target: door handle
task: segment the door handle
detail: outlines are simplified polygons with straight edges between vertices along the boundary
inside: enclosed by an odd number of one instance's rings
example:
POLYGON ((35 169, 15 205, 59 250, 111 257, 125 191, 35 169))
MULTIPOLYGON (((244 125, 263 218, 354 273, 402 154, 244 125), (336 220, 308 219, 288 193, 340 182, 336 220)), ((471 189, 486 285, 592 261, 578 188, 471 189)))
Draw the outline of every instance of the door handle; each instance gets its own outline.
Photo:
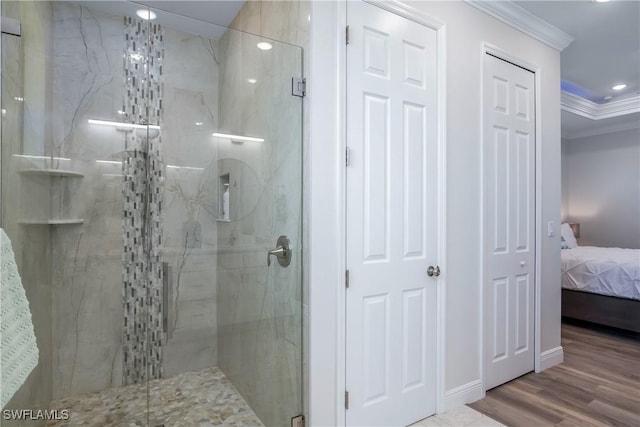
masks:
POLYGON ((439 276, 441 272, 439 266, 429 266, 427 270, 427 275, 430 277, 437 277, 439 276))
POLYGON ((276 248, 269 250, 267 256, 267 265, 270 266, 271 264, 271 256, 275 256, 280 266, 285 267, 289 266, 290 262, 291 262, 292 252, 290 241, 287 236, 282 235, 278 239, 276 244, 276 248))
POLYGON ((273 249, 268 251, 267 263, 269 267, 271 263, 271 255, 276 256, 277 260, 281 258, 286 257, 287 253, 287 250, 281 246, 277 246, 277 247, 273 249))

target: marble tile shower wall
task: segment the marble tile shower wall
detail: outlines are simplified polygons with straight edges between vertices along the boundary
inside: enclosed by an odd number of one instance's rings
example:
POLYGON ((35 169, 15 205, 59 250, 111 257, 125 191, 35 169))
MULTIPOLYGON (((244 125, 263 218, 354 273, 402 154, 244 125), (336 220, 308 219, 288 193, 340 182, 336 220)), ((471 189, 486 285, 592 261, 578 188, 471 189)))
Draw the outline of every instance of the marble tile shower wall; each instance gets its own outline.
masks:
MULTIPOLYGON (((302 49, 276 43, 271 51, 256 50, 257 37, 243 33, 228 31, 219 43, 222 60, 220 83, 220 127, 223 131, 263 137, 266 141, 260 144, 220 145, 220 157, 230 158, 238 165, 245 165, 254 172, 263 185, 256 200, 246 203, 256 207, 235 218, 232 222, 219 226, 218 239, 220 250, 227 253, 218 259, 218 364, 266 425, 284 425, 302 409, 302 323, 301 221, 302 143, 301 100, 291 96, 291 78, 302 73, 302 49), (294 259, 287 270, 275 265, 266 267, 266 251, 273 247, 279 234, 288 234, 294 248, 294 259), (248 78, 256 79, 256 84, 247 84, 248 78)), ((296 2, 246 2, 231 26, 294 44, 299 42, 300 5, 296 2)))
POLYGON ((123 252, 122 225, 123 209, 121 164, 96 163, 97 160, 122 161, 125 135, 111 127, 91 125, 87 119, 122 120, 116 112, 122 108, 124 94, 123 67, 124 26, 122 17, 115 17, 65 2, 53 2, 53 95, 55 108, 52 112, 52 128, 51 150, 58 156, 73 159, 71 168, 84 174, 82 180, 66 190, 67 198, 64 208, 66 216, 85 219, 84 225, 56 229, 54 238, 53 313, 53 368, 54 400, 78 393, 100 390, 121 384, 123 379, 122 334, 124 314, 122 300, 123 278, 122 256, 123 252))
MULTIPOLYGON (((124 207, 122 191, 122 162, 126 135, 112 127, 88 124, 87 119, 123 121, 117 110, 123 110, 123 53, 124 31, 123 18, 66 2, 53 2, 53 92, 54 104, 51 149, 57 155, 73 159, 73 169, 84 173, 81 183, 64 187, 64 215, 86 219, 82 226, 59 228, 54 235, 53 324, 53 399, 120 385, 123 381, 123 360, 122 333, 124 314, 122 301, 123 269, 122 215, 124 207)), ((162 356, 165 376, 216 365, 215 265, 213 251, 216 242, 214 201, 217 196, 208 191, 216 154, 210 140, 213 120, 217 113, 217 76, 216 43, 204 38, 165 29, 164 98, 161 122, 164 163, 164 191, 162 260, 171 266, 173 286, 170 298, 168 333, 162 356), (194 221, 201 223, 201 234, 193 240, 184 238, 194 221), (194 127, 196 122, 206 122, 207 126, 194 127)))
MULTIPOLYGON (((1 7, 3 16, 36 23, 35 27, 22 26, 22 37, 3 35, 2 58, 2 168, 2 226, 10 237, 24 288, 29 301, 39 350, 39 364, 4 409, 20 409, 32 407, 46 408, 52 393, 51 374, 51 288, 50 284, 51 260, 49 227, 20 225, 19 221, 45 212, 49 206, 47 198, 50 183, 47 178, 18 173, 21 169, 39 166, 41 160, 21 158, 14 155, 26 153, 41 155, 45 154, 45 147, 42 137, 45 133, 46 125, 39 120, 50 101, 50 91, 44 83, 49 71, 50 39, 46 36, 51 27, 51 9, 35 7, 21 2, 3 1, 1 7)), ((23 426, 38 425, 34 422, 12 421, 3 420, 2 425, 8 427, 16 425, 23 426)))
POLYGON ((219 64, 218 41, 175 31, 165 28, 165 39, 163 144, 166 167, 163 259, 172 269, 172 306, 168 308, 169 338, 164 349, 164 366, 166 378, 190 370, 202 369, 217 365, 217 344, 216 289, 218 205, 218 151, 212 136, 218 121, 218 94, 219 64))

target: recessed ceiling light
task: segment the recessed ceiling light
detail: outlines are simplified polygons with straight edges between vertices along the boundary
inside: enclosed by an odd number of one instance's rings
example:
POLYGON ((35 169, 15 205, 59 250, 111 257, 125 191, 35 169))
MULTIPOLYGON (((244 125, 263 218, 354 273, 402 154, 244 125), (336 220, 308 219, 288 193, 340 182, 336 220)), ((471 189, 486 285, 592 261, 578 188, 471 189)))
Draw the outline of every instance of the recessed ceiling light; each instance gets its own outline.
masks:
POLYGON ((608 2, 611 0, 593 0, 598 3, 608 2))
POLYGON ((203 122, 195 122, 195 126, 203 126, 203 122))
POLYGON ((140 9, 136 11, 137 17, 138 15, 141 19, 148 20, 152 20, 156 19, 157 15, 154 12, 147 9, 140 9))
POLYGON ((249 78, 247 81, 252 84, 254 84, 258 81, 257 80, 253 78, 249 78))
POLYGON ((626 88, 626 84, 620 84, 613 86, 612 89, 618 91, 622 90, 622 89, 626 88))
POLYGON ((258 48, 262 50, 269 50, 273 48, 272 44, 267 42, 259 42, 257 45, 258 48))

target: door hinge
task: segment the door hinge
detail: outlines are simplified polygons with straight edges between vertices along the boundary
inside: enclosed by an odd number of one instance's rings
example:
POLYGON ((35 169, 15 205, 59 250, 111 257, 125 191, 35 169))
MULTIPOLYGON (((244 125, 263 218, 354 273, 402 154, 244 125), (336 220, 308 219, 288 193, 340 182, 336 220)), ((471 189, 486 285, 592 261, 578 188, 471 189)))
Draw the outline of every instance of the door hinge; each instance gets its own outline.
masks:
POLYGON ((346 45, 348 45, 350 41, 349 36, 349 25, 346 26, 345 35, 346 45))
POLYGON ((345 409, 349 410, 349 392, 347 391, 345 391, 345 409))
POLYGON ((345 272, 345 287, 348 288, 350 287, 350 272, 351 271, 347 270, 345 272))
POLYGON ((350 166, 351 156, 351 151, 350 147, 346 147, 345 158, 345 162, 346 166, 350 166))
POLYGON ((306 96, 306 78, 292 77, 292 94, 293 96, 304 97, 306 96))
POLYGON ((291 427, 305 427, 305 420, 304 415, 297 415, 299 416, 292 417, 291 420, 291 427))

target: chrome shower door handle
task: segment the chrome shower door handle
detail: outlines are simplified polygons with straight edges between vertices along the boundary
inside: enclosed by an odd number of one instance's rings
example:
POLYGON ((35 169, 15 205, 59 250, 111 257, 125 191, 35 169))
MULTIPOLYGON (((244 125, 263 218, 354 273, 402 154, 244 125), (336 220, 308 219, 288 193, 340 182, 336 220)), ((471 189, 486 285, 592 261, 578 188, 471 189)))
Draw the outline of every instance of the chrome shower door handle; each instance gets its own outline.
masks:
POLYGON ((276 244, 276 248, 269 250, 267 256, 267 265, 270 266, 271 264, 271 256, 276 256, 277 260, 281 267, 288 267, 291 261, 292 251, 291 247, 290 242, 287 236, 282 235, 278 239, 276 244))
POLYGON ((281 246, 279 246, 274 249, 268 251, 267 261, 267 265, 270 266, 271 264, 271 257, 272 255, 277 256, 275 257, 279 259, 282 257, 286 256, 286 250, 281 246))

